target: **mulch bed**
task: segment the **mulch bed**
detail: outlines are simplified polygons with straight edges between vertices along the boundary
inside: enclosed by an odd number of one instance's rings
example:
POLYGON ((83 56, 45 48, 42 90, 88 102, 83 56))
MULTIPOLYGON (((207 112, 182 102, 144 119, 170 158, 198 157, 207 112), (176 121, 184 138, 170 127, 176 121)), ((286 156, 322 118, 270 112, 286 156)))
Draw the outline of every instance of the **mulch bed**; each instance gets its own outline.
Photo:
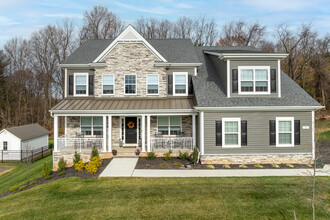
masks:
MULTIPOLYGON (((153 160, 149 159, 145 157, 140 157, 137 163, 136 168, 137 169, 183 169, 182 167, 186 164, 192 161, 188 160, 182 160, 176 157, 172 157, 172 158, 168 160, 164 160, 164 158, 162 157, 158 157, 153 160)), ((230 165, 230 168, 225 168, 223 164, 213 164, 214 168, 215 169, 304 169, 311 168, 306 165, 302 164, 290 164, 294 166, 293 168, 286 166, 286 164, 279 164, 280 168, 275 168, 270 164, 260 164, 264 167, 262 168, 256 167, 252 164, 246 164, 247 168, 240 168, 238 164, 234 164, 230 165)), ((191 169, 210 169, 207 164, 201 164, 199 163, 195 165, 191 164, 191 169)), ((317 168, 323 168, 323 164, 317 164, 317 168)))
MULTIPOLYGON (((53 178, 47 180, 43 177, 31 180, 29 182, 37 181, 37 183, 31 186, 29 184, 25 183, 21 185, 18 186, 18 188, 25 185, 26 189, 21 191, 24 191, 39 185, 50 182, 56 180, 69 177, 79 177, 82 179, 89 179, 98 178, 99 176, 111 161, 113 159, 103 159, 102 164, 98 169, 96 174, 88 174, 85 170, 81 172, 76 171, 74 167, 74 166, 66 168, 65 173, 64 175, 58 176, 58 172, 57 171, 53 172, 50 176, 53 178)), ((22 192, 18 190, 12 192, 8 190, 8 191, 0 195, 0 199, 1 198, 15 193, 22 192)), ((41 169, 40 172, 41 174, 41 169)))

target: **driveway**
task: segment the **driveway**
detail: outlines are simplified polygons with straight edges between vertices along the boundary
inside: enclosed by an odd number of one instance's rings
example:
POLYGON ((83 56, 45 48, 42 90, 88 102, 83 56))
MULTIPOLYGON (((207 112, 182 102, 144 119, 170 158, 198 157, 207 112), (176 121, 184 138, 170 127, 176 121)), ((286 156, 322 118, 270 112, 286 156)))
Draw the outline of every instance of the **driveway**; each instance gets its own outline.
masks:
POLYGON ((316 154, 317 162, 321 162, 326 164, 330 164, 330 141, 320 141, 316 142, 316 154))

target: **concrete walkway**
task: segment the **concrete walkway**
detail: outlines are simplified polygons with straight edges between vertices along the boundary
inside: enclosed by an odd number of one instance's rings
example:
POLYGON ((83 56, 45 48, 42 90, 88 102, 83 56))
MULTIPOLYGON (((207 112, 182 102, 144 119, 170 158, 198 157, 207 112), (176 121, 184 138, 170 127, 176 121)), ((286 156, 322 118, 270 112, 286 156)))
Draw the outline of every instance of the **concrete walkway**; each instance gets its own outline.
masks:
POLYGON ((110 163, 104 170, 100 175, 100 177, 131 177, 134 171, 138 158, 114 158, 110 163))
MULTIPOLYGON (((313 169, 231 169, 199 170, 197 169, 193 170, 153 169, 134 169, 139 158, 114 158, 111 162, 105 169, 101 174, 100 177, 254 177, 277 176, 309 176, 313 173, 313 169)), ((330 176, 330 165, 326 165, 321 169, 317 169, 316 176, 330 176)))

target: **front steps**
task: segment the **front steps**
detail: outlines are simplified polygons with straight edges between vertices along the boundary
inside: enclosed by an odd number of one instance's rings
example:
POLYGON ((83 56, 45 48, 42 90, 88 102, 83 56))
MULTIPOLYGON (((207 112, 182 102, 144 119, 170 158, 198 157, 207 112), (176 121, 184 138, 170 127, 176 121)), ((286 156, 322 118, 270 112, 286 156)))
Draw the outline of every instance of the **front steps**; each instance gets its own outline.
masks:
POLYGON ((112 157, 116 158, 138 158, 139 156, 135 154, 135 148, 114 148, 114 150, 117 150, 117 155, 112 157))

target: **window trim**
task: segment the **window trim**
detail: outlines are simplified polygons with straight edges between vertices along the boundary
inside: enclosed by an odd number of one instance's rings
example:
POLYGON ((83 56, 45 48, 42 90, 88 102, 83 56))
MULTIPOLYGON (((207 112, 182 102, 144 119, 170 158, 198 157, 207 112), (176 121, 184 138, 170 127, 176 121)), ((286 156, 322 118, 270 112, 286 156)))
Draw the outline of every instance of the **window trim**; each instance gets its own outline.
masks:
MULTIPOLYGON (((271 82, 270 77, 270 66, 238 66, 238 94, 245 95, 267 95, 271 94, 270 83, 271 82), (241 70, 244 69, 253 69, 253 91, 251 92, 247 92, 241 91, 241 70), (255 70, 258 69, 267 69, 268 73, 267 74, 267 92, 257 92, 256 90, 255 81, 256 83, 255 76, 255 70)), ((256 80, 259 81, 265 81, 263 80, 256 80)))
POLYGON ((159 75, 158 73, 153 73, 155 74, 147 74, 146 77, 146 94, 149 95, 159 95, 159 75), (148 85, 156 85, 156 84, 148 84, 148 76, 154 76, 157 75, 158 83, 157 81, 157 90, 158 92, 156 93, 148 93, 148 85))
POLYGON ((115 95, 115 75, 113 74, 103 74, 102 77, 102 95, 107 96, 111 96, 115 95), (107 75, 112 75, 113 77, 113 93, 111 94, 105 94, 103 93, 104 89, 103 86, 106 85, 111 85, 109 84, 103 84, 103 76, 105 76, 105 75, 109 76, 107 75))
POLYGON ((276 117, 276 147, 294 147, 294 117, 276 117), (278 124, 279 126, 279 121, 291 121, 291 144, 279 144, 279 131, 278 124))
POLYGON ((89 96, 89 73, 83 73, 77 72, 79 73, 74 73, 74 94, 72 95, 77 96, 89 96), (86 94, 76 94, 76 76, 85 76, 86 78, 86 94))
POLYGON ((188 72, 173 72, 173 90, 172 92, 173 96, 188 96, 188 72), (184 93, 176 93, 175 90, 176 85, 175 80, 175 79, 177 75, 185 75, 186 77, 186 89, 185 87, 186 92, 184 93))
POLYGON ((3 141, 3 151, 8 151, 8 141, 3 141), (6 149, 5 150, 5 145, 6 145, 6 149), (6 144, 5 144, 5 143, 6 143, 6 144))
MULTIPOLYGON (((137 81, 137 77, 135 73, 131 73, 133 74, 124 74, 124 95, 132 96, 136 96, 137 94, 138 87, 137 84, 138 86, 137 81), (134 75, 135 77, 135 93, 126 93, 126 79, 125 81, 126 76, 131 76, 129 75, 134 75)), ((131 85, 133 84, 129 84, 127 85, 131 85)))
MULTIPOLYGON (((83 117, 91 117, 91 135, 85 135, 84 133, 84 136, 92 137, 97 135, 94 135, 94 125, 93 123, 94 117, 103 117, 101 116, 82 116, 80 117, 80 132, 83 133, 82 128, 82 123, 81 125, 82 121, 81 117, 82 118, 83 117)), ((103 138, 104 132, 103 127, 103 123, 104 123, 102 119, 102 136, 103 138)), ((101 127, 100 125, 99 127, 101 127)))
MULTIPOLYGON (((222 148, 241 148, 241 118, 222 118, 222 148), (226 133, 225 126, 225 122, 231 122, 233 121, 238 122, 238 145, 226 145, 225 140, 226 133)), ((229 131, 228 133, 230 133, 229 131)))
POLYGON ((178 136, 176 135, 171 135, 170 132, 171 131, 170 128, 170 123, 171 125, 170 121, 170 117, 177 116, 175 117, 180 117, 180 131, 182 134, 182 116, 180 115, 174 115, 168 116, 164 115, 166 116, 157 116, 157 132, 161 132, 159 130, 159 117, 168 117, 168 135, 162 135, 165 136, 178 136))

